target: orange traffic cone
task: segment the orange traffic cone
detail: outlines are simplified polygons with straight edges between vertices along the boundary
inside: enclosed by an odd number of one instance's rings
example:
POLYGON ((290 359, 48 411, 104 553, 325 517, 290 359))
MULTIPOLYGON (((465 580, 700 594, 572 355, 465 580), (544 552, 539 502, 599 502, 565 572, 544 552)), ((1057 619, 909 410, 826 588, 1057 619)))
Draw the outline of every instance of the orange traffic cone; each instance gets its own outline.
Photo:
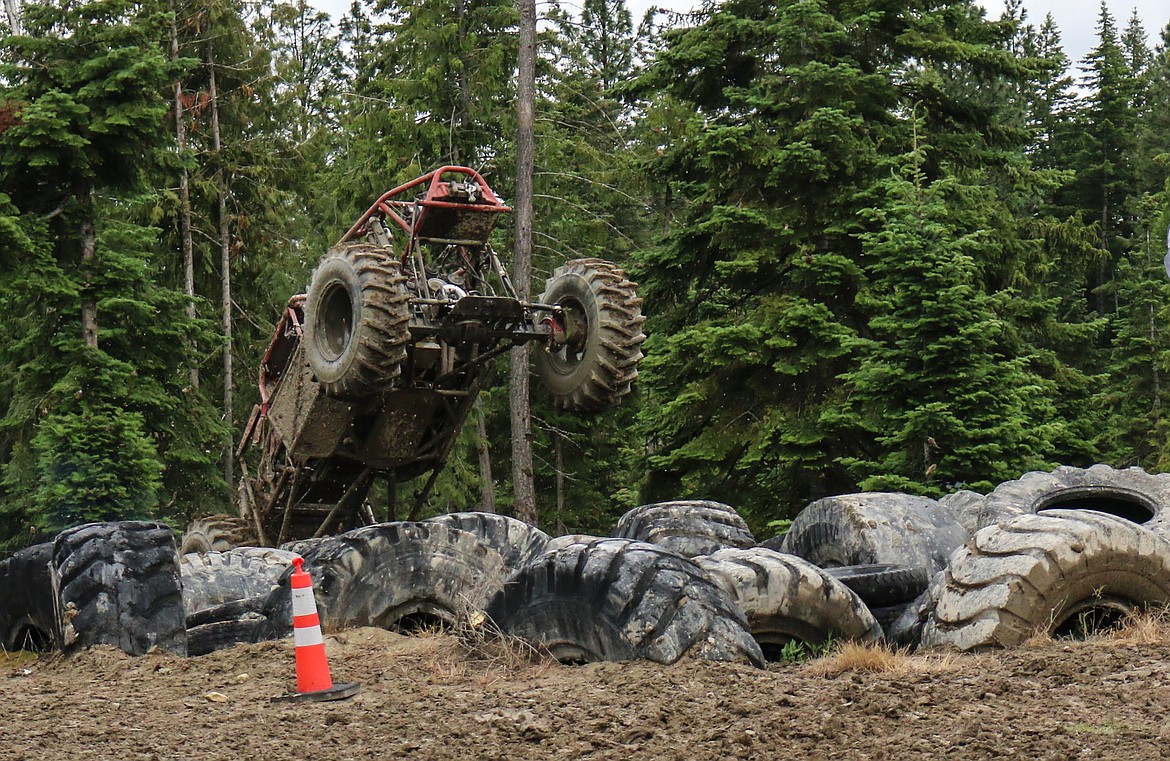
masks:
POLYGON ((357 683, 346 683, 334 685, 331 678, 310 575, 303 568, 303 559, 298 556, 293 558, 294 572, 291 578, 292 606, 298 694, 272 699, 286 702, 339 700, 353 696, 361 686, 357 683))

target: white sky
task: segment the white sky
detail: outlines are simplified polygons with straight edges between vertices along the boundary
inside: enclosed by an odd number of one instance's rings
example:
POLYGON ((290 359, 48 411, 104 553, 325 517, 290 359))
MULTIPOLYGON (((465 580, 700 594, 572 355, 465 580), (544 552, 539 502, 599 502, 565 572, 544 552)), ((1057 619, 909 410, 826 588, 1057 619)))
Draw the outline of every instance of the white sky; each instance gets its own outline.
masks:
MULTIPOLYGON (((1097 42, 1096 25, 1101 0, 1023 0, 1029 20, 1038 26, 1050 12, 1061 31, 1064 50, 1075 66, 1097 42)), ((1125 28, 1131 15, 1136 10, 1149 37, 1151 47, 1161 42, 1161 32, 1170 20, 1170 0, 1105 0, 1121 31, 1125 28)), ((695 0, 626 0, 636 26, 651 5, 686 12, 700 3, 695 0)), ((348 8, 351 0, 309 0, 312 4, 331 14, 336 21, 348 8)), ((1003 0, 976 0, 987 9, 989 18, 998 18, 1004 6, 1003 0)), ((562 5, 570 9, 579 8, 579 0, 561 0, 562 5)), ((543 0, 538 0, 538 5, 543 5, 543 0)))

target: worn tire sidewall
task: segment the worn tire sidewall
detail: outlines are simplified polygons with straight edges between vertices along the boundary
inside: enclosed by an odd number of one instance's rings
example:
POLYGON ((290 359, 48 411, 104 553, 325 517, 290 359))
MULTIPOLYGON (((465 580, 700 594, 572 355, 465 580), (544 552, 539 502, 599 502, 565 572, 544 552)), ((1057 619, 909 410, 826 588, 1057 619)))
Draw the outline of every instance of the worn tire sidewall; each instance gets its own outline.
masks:
POLYGON ((363 303, 363 289, 360 277, 350 261, 340 255, 333 255, 326 259, 315 272, 308 294, 305 310, 305 350, 311 366, 319 381, 328 384, 341 382, 349 372, 358 350, 363 303), (324 338, 324 317, 322 309, 332 291, 337 288, 344 289, 351 303, 351 323, 349 340, 340 355, 334 359, 328 357, 320 345, 324 338))

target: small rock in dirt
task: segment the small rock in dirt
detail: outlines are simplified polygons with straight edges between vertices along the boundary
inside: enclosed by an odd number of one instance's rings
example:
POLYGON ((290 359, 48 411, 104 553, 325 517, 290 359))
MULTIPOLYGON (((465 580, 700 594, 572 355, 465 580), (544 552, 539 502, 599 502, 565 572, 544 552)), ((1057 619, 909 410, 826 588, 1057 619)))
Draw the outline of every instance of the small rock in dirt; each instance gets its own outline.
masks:
POLYGON ((227 702, 231 699, 226 695, 219 692, 213 691, 205 694, 204 696, 206 700, 214 702, 227 702))

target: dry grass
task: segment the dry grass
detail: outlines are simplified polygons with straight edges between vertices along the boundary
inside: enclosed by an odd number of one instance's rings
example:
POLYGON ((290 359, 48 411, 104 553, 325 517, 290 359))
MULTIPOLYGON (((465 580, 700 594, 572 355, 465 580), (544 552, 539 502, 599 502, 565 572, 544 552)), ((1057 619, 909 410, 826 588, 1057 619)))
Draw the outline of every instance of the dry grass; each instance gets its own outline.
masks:
MULTIPOLYGON (((1170 644, 1170 608, 1151 608, 1132 611, 1116 625, 1088 635, 1080 640, 1086 643, 1097 645, 1126 644, 1170 644)), ((1052 631, 1054 624, 1040 625, 1035 631, 1021 646, 1027 647, 1039 647, 1052 644, 1055 640, 1052 631)))
POLYGON ((483 671, 493 673, 497 672, 513 674, 520 671, 543 673, 556 663, 545 650, 521 638, 505 633, 480 609, 466 601, 457 612, 456 622, 450 631, 457 639, 467 660, 474 663, 483 671))
POLYGON ((1030 648, 1042 647, 1051 644, 1054 640, 1052 634, 1053 625, 1049 624, 1039 626, 1033 631, 1032 635, 1022 642, 1020 646, 1030 648))
POLYGON ((1170 608, 1154 608, 1131 612, 1121 623, 1119 627, 1091 637, 1090 642, 1102 644, 1132 644, 1157 645, 1170 643, 1170 608))
POLYGON ((954 672, 962 666, 962 655, 955 653, 934 653, 912 654, 906 649, 894 649, 884 644, 843 643, 833 654, 811 662, 806 666, 807 672, 815 676, 831 677, 850 672, 886 673, 899 675, 954 672))

